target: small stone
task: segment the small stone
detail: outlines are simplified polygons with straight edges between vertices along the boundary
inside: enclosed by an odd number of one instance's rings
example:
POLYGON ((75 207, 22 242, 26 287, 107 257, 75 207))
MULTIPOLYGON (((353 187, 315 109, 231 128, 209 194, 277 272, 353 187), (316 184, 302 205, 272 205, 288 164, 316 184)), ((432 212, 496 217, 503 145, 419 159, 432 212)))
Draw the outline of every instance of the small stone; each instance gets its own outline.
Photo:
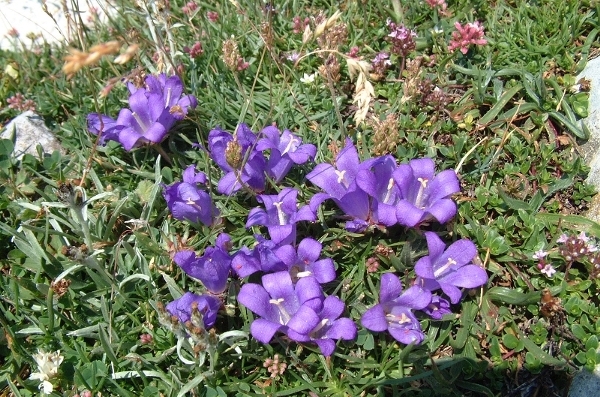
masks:
POLYGON ((57 150, 63 154, 66 152, 58 140, 45 124, 43 118, 32 111, 26 111, 9 122, 5 127, 4 131, 0 134, 0 138, 12 140, 15 144, 14 155, 20 161, 25 153, 37 156, 37 146, 40 145, 44 153, 50 154, 57 150))
POLYGON ((597 396, 600 389, 600 374, 598 370, 591 372, 584 369, 577 373, 572 381, 569 391, 568 396, 571 397, 586 397, 597 396))

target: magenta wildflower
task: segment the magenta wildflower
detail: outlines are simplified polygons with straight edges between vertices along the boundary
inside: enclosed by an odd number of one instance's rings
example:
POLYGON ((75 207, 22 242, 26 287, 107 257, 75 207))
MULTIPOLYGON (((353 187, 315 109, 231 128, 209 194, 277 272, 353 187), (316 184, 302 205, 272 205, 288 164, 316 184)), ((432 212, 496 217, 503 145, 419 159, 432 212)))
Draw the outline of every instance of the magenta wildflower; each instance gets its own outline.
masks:
POLYGON ((387 23, 390 33, 388 37, 392 45, 391 52, 400 56, 404 58, 411 52, 416 48, 416 44, 415 39, 417 35, 415 31, 409 29, 403 25, 398 25, 390 20, 388 20, 387 23))

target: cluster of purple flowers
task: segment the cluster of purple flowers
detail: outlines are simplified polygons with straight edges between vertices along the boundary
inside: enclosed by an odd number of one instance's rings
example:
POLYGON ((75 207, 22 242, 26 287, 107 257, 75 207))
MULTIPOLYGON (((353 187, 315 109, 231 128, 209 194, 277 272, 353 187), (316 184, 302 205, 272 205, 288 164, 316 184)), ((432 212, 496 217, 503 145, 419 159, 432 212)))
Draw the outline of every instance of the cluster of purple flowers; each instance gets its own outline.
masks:
POLYGON ((487 282, 487 275, 485 270, 478 266, 471 263, 477 252, 475 245, 467 239, 458 240, 446 248, 445 244, 434 232, 425 232, 429 252, 427 256, 420 258, 415 265, 416 278, 412 286, 404 291, 398 277, 391 273, 384 274, 381 279, 379 304, 366 311, 361 318, 361 322, 364 327, 373 331, 383 331, 388 330, 395 339, 406 344, 418 344, 422 342, 425 336, 414 313, 419 310, 436 320, 440 320, 446 314, 451 313, 450 304, 455 304, 460 301, 462 294, 460 288, 473 288, 481 286, 487 282), (451 300, 433 293, 440 290, 451 300))
POLYGON ((445 170, 436 175, 434 161, 428 158, 410 160, 408 164, 397 165, 394 157, 390 155, 370 159, 361 162, 356 148, 348 138, 345 147, 337 156, 334 164, 319 164, 307 175, 307 179, 325 191, 312 197, 310 207, 314 210, 325 200, 332 199, 349 219, 345 228, 351 231, 360 232, 371 226, 391 226, 398 224, 409 227, 414 227, 433 218, 443 224, 456 215, 456 205, 451 198, 452 194, 459 192, 460 188, 458 179, 454 170, 445 170))
POLYGON ((226 174, 218 183, 217 192, 229 195, 243 188, 248 188, 259 193, 265 190, 266 177, 271 178, 274 183, 280 183, 290 170, 294 164, 303 164, 316 155, 316 147, 311 144, 303 144, 300 138, 293 134, 288 130, 281 132, 274 126, 265 127, 257 136, 246 124, 240 124, 233 134, 218 128, 214 129, 209 133, 208 144, 211 157, 226 174), (270 152, 268 158, 265 154, 266 150, 270 152))
POLYGON ((127 151, 145 144, 153 144, 162 142, 176 122, 183 119, 187 114, 189 109, 197 107, 197 99, 192 95, 182 96, 183 90, 183 84, 178 76, 167 77, 164 73, 157 76, 149 75, 145 78, 145 83, 143 87, 138 87, 132 83, 127 84, 130 93, 129 100, 129 107, 121 110, 116 120, 106 115, 91 112, 87 117, 88 132, 96 135, 101 134, 100 144, 104 144, 110 140, 119 142, 127 151))
MULTIPOLYGON (((326 200, 331 200, 343 211, 347 229, 356 232, 393 226, 417 227, 433 220, 443 223, 455 216, 457 208, 450 196, 459 191, 459 181, 454 171, 448 170, 436 174, 433 160, 424 158, 397 165, 395 157, 388 155, 361 161, 357 149, 349 138, 332 164, 318 163, 306 178, 323 191, 311 197, 309 205, 298 205, 298 189, 283 187, 278 194, 264 194, 267 184, 280 184, 295 164, 304 164, 316 156, 316 146, 304 142, 290 131, 270 126, 255 134, 246 124, 240 124, 233 133, 217 128, 209 132, 208 141, 210 156, 224 173, 215 188, 220 194, 231 195, 242 189, 253 192, 263 207, 250 210, 245 227, 265 226, 270 239, 256 234, 256 244, 251 248, 244 246, 233 252, 231 239, 225 232, 217 236, 215 244, 205 249, 201 256, 186 248, 173 254, 173 260, 186 274, 202 283, 207 293, 200 295, 189 292, 167 305, 163 312, 165 319, 180 336, 203 335, 205 330, 213 327, 222 304, 218 296, 225 291, 231 274, 244 278, 256 273, 260 276, 260 283, 245 283, 239 293, 237 301, 259 316, 249 327, 255 339, 267 344, 279 331, 293 341, 315 343, 326 357, 334 353, 336 340, 353 340, 357 334, 356 323, 343 315, 346 306, 339 297, 324 294, 322 285, 336 279, 335 263, 329 258, 321 258, 322 244, 311 237, 297 239, 297 223, 303 221, 316 221, 318 207, 326 200)), ((419 343, 425 338, 414 312, 421 311, 435 319, 441 319, 462 296, 461 288, 472 288, 483 285, 487 280, 486 271, 470 263, 476 255, 475 245, 467 240, 460 240, 447 247, 434 232, 425 232, 430 253, 415 264, 416 280, 403 292, 399 278, 390 273, 382 275, 380 302, 363 314, 361 324, 374 332, 387 330, 401 343, 419 343)), ((143 144, 161 142, 177 120, 182 119, 197 102, 192 95, 182 97, 183 88, 179 78, 160 75, 146 77, 144 88, 130 84, 129 109, 122 109, 117 120, 95 113, 88 115, 88 129, 95 134, 102 132, 101 142, 116 140, 128 150, 143 144)), ((183 173, 182 181, 164 187, 163 195, 174 218, 208 226, 214 225, 220 214, 206 188, 207 176, 191 165, 183 173)))

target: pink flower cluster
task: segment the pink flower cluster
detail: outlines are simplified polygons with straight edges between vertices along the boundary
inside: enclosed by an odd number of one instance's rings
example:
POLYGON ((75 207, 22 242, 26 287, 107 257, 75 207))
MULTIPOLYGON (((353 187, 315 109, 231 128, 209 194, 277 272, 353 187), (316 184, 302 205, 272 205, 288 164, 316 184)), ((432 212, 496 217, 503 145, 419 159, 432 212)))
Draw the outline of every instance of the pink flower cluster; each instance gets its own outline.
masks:
POLYGON ((398 25, 390 20, 388 18, 387 24, 390 31, 388 37, 392 45, 391 52, 400 56, 404 58, 412 51, 416 48, 416 44, 415 39, 417 36, 416 32, 408 28, 403 25, 398 25))
POLYGON ((181 9, 183 13, 189 15, 193 13, 198 8, 198 4, 193 1, 189 1, 184 7, 183 5, 182 9, 181 9))
POLYGON ((201 43, 196 41, 192 47, 187 47, 189 46, 184 47, 184 52, 189 54, 191 58, 195 58, 198 57, 204 53, 203 48, 201 43))
POLYGON ((454 52, 457 48, 464 54, 468 53, 468 48, 471 44, 478 45, 483 45, 487 44, 487 40, 484 37, 484 26, 478 21, 472 23, 468 23, 464 26, 457 22, 455 24, 456 31, 452 33, 452 38, 449 44, 449 50, 454 52))
POLYGON ((30 110, 36 112, 36 105, 34 101, 26 98, 20 93, 17 93, 13 96, 9 97, 6 101, 8 104, 8 108, 16 110, 22 112, 30 110))
POLYGON ((426 0, 426 2, 431 8, 435 9, 437 8, 443 15, 447 9, 447 5, 445 0, 426 0))

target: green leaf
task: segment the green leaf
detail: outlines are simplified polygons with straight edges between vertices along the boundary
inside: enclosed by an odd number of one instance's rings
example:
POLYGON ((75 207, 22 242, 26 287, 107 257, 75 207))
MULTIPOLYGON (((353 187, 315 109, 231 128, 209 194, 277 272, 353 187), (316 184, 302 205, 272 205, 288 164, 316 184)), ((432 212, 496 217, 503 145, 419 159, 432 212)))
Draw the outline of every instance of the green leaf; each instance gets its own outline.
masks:
POLYGON ((524 87, 519 84, 517 84, 504 93, 500 98, 488 112, 482 117, 478 120, 478 124, 485 126, 492 122, 496 117, 504 108, 506 105, 512 98, 515 95, 524 87))
POLYGON ((14 150, 14 143, 9 139, 0 139, 0 156, 3 156, 10 157, 14 150))
POLYGON ((502 340, 504 346, 509 349, 513 350, 517 349, 518 346, 521 345, 520 340, 515 336, 507 333, 503 335, 502 340))

